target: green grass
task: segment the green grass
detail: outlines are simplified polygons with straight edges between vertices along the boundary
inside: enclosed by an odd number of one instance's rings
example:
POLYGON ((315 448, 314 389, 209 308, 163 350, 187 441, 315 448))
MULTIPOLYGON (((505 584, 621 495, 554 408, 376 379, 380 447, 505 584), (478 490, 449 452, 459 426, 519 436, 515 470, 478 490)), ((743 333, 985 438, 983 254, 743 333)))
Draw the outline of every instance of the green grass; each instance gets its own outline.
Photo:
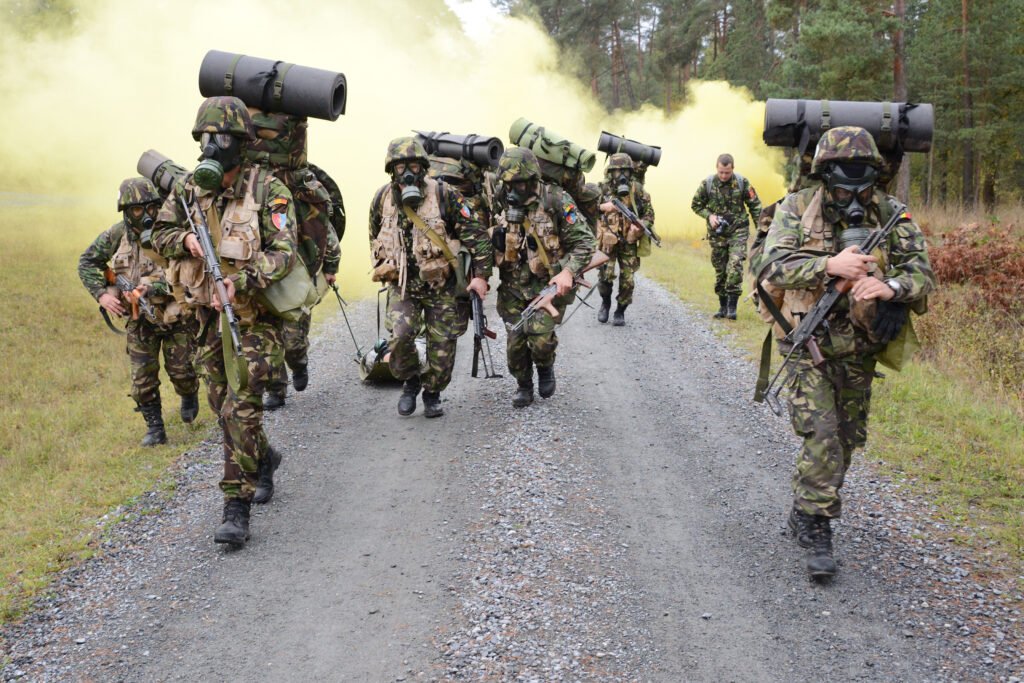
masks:
MULTIPOLYGON (((1024 572, 1024 407, 1017 397, 999 390, 977 373, 948 355, 940 355, 927 361, 920 359, 900 373, 886 371, 886 378, 875 383, 867 452, 872 460, 881 460, 884 471, 908 477, 917 493, 927 495, 939 508, 941 516, 953 525, 965 525, 980 533, 977 538, 967 534, 958 537, 965 543, 997 557, 994 563, 1008 578, 1024 572)), ((665 241, 666 249, 657 250, 644 262, 642 272, 663 284, 682 299, 711 314, 719 305, 713 290, 714 279, 706 243, 665 241)), ((714 321, 714 328, 729 336, 731 344, 757 359, 767 326, 760 321, 748 300, 741 300, 738 321, 714 321)))

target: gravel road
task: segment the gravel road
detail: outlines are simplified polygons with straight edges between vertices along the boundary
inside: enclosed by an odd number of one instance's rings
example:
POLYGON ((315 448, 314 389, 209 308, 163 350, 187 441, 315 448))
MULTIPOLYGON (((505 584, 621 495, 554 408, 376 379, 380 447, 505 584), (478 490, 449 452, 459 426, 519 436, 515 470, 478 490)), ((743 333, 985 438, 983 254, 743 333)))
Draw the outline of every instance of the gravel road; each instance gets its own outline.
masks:
MULTIPOLYGON (((503 366, 504 331, 493 346, 503 380, 470 379, 471 334, 461 341, 455 380, 444 396, 445 418, 397 417, 397 389, 360 384, 341 317, 328 322, 313 341, 310 387, 266 420, 271 439, 285 454, 272 503, 254 512, 253 539, 243 551, 224 550, 210 541, 219 519, 218 446, 212 440, 183 455, 161 486, 100 522, 96 557, 60 575, 29 616, 1 632, 2 679, 38 681, 414 681, 453 680, 522 681, 1000 681, 1018 683, 1024 676, 1024 633, 1019 590, 989 578, 987 559, 966 554, 911 484, 879 476, 872 453, 857 458, 846 488, 845 518, 835 529, 840 574, 827 586, 807 581, 802 552, 785 532, 791 466, 797 447, 786 422, 750 401, 756 369, 712 332, 710 321, 643 277, 624 329, 600 324, 584 310, 560 334, 557 395, 520 411, 509 406, 515 383, 503 366)), ((350 316, 362 341, 373 339, 374 312, 370 302, 355 305, 350 316)))

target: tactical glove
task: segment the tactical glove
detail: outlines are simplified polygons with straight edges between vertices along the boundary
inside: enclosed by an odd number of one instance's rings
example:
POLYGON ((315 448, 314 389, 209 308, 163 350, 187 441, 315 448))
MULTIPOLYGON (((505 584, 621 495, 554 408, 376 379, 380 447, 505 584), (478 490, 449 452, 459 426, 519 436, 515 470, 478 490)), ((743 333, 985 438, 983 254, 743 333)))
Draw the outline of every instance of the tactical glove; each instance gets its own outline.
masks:
POLYGON ((879 342, 887 343, 896 338, 907 319, 907 304, 902 302, 878 301, 876 314, 872 326, 872 333, 879 342))
POLYGON ((505 229, 495 228, 492 234, 492 243, 496 252, 504 253, 506 246, 506 236, 507 232, 505 229))

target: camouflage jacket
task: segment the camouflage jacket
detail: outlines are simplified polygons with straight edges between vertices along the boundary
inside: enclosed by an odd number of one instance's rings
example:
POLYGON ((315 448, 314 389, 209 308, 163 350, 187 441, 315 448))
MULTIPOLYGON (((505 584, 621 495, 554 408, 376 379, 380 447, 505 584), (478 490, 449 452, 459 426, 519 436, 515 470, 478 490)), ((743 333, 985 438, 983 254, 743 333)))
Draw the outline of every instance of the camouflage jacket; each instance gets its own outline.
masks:
POLYGON ((756 222, 761 212, 762 207, 756 191, 747 179, 735 173, 727 183, 722 183, 716 175, 709 176, 698 188, 691 203, 692 211, 707 221, 711 214, 730 217, 732 224, 728 230, 723 231, 723 237, 727 237, 742 229, 747 229, 749 225, 747 214, 756 222))
MULTIPOLYGON (((459 241, 471 256, 472 276, 489 279, 493 270, 493 249, 487 230, 480 222, 478 216, 459 192, 449 185, 438 182, 434 185, 438 194, 438 206, 448 237, 459 241)), ((408 271, 406 286, 407 291, 416 294, 424 294, 430 290, 429 284, 419 276, 416 256, 413 252, 413 231, 418 230, 402 210, 397 210, 398 225, 405 250, 405 259, 408 271)), ((401 202, 393 184, 389 182, 377 190, 371 203, 368 223, 371 248, 384 226, 383 206, 385 193, 391 192, 394 205, 400 208, 401 202)), ((449 281, 454 283, 454 276, 449 276, 449 281)))
POLYGON ((128 243, 132 246, 131 254, 133 262, 127 266, 142 273, 140 279, 150 286, 149 295, 157 300, 172 294, 162 269, 158 266, 145 254, 139 241, 126 227, 124 222, 120 221, 99 235, 96 239, 79 257, 78 274, 83 284, 93 298, 98 300, 109 286, 104 273, 114 256, 119 251, 123 239, 127 236, 128 243))
MULTIPOLYGON (((826 264, 828 258, 837 253, 837 241, 844 226, 839 219, 830 219, 822 201, 822 187, 812 187, 787 196, 779 206, 765 240, 762 267, 763 282, 781 295, 781 311, 792 322, 808 311, 823 292, 827 281, 826 264)), ((926 297, 935 286, 935 277, 930 265, 924 235, 908 214, 895 225, 886 243, 874 254, 879 260, 874 276, 887 281, 891 279, 899 284, 900 292, 891 300, 910 304, 911 309, 922 314, 926 309, 926 297)), ((877 301, 854 302, 845 296, 835 305, 821 347, 826 356, 835 357, 855 353, 870 353, 879 349, 869 332, 877 306, 877 301)), ((892 200, 887 194, 876 191, 865 227, 878 227, 882 222, 881 203, 892 200)), ((781 330, 776 329, 776 336, 781 337, 781 330)))
MULTIPOLYGON (((258 200, 254 221, 258 227, 258 250, 244 261, 220 257, 221 266, 234 282, 237 294, 249 295, 286 276, 295 261, 295 210, 291 193, 283 183, 272 175, 259 172, 256 177, 262 180, 262 187, 251 188, 258 200)), ((153 228, 152 241, 155 249, 175 267, 187 262, 193 270, 203 266, 202 259, 194 259, 184 246, 185 239, 191 232, 185 211, 179 198, 195 196, 197 201, 212 200, 212 205, 206 216, 211 229, 229 216, 225 209, 242 204, 250 189, 247 185, 253 166, 243 163, 235 183, 230 187, 215 193, 197 188, 189 178, 175 186, 161 208, 153 228)), ((215 235, 215 245, 219 240, 215 235)))
MULTIPOLYGON (((634 181, 631 185, 630 197, 617 197, 606 182, 600 184, 602 194, 601 203, 610 201, 614 198, 622 199, 625 204, 634 211, 644 225, 650 230, 654 225, 655 217, 650 195, 640 183, 634 181)), ((602 213, 602 222, 617 235, 624 235, 629 225, 628 221, 620 212, 602 213)))

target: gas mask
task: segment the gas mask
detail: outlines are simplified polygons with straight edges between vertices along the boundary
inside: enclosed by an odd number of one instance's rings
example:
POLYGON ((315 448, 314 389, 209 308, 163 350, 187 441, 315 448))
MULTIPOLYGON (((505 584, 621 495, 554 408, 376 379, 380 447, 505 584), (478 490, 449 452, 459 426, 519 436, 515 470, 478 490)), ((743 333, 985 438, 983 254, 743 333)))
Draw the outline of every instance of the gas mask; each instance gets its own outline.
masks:
POLYGON ((205 190, 215 191, 221 188, 224 175, 239 165, 241 161, 241 143, 236 137, 225 133, 203 133, 200 139, 201 151, 200 161, 193 174, 193 180, 197 186, 205 190))
POLYGON ((147 242, 159 210, 159 205, 156 201, 144 205, 138 204, 126 207, 123 213, 124 222, 134 234, 141 236, 144 242, 147 242))
POLYGON ((877 178, 877 170, 865 164, 850 164, 834 163, 825 177, 825 184, 828 195, 828 207, 836 211, 841 219, 850 227, 858 227, 863 224, 872 199, 877 178))
POLYGON ((630 192, 631 180, 631 172, 627 170, 615 170, 610 173, 611 184, 616 194, 621 197, 628 196, 630 192))
POLYGON ((505 195, 506 204, 505 213, 506 221, 511 224, 521 224, 525 221, 528 205, 536 195, 534 184, 530 181, 516 180, 508 184, 505 195))
POLYGON ((415 208, 423 201, 423 195, 421 185, 425 176, 425 171, 419 162, 396 163, 392 170, 393 181, 399 186, 402 204, 415 208))

